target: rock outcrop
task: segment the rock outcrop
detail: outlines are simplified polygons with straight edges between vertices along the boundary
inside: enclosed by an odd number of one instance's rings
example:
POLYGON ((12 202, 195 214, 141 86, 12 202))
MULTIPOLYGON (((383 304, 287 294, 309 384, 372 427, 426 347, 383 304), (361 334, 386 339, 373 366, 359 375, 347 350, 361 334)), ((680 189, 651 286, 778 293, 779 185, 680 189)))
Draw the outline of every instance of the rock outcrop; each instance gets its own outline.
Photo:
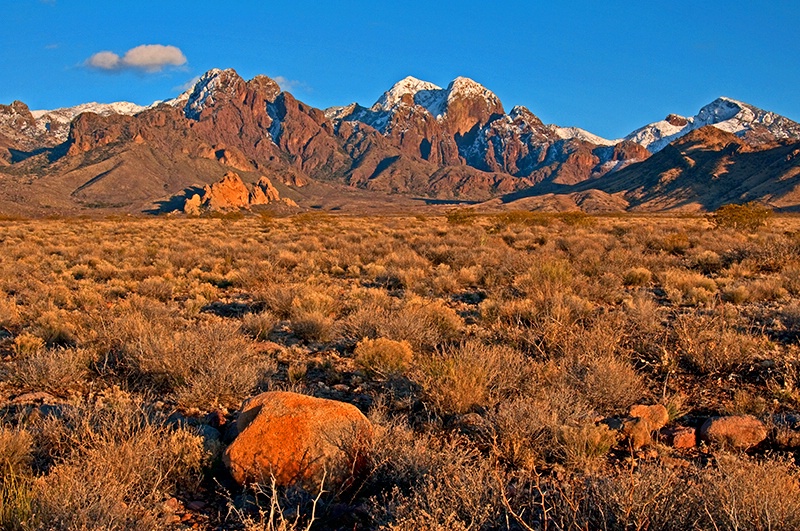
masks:
POLYGON ((365 472, 373 431, 371 424, 356 407, 346 403, 287 392, 266 392, 245 402, 236 420, 238 434, 224 454, 223 460, 234 480, 241 484, 257 481, 269 481, 274 478, 277 485, 284 486, 299 483, 313 492, 319 489, 324 477, 325 485, 346 486, 365 472))
POLYGON ((246 185, 238 174, 234 172, 227 172, 220 181, 205 186, 201 194, 194 194, 187 198, 184 204, 183 211, 189 215, 198 215, 202 212, 207 211, 217 212, 229 210, 246 209, 256 205, 264 205, 280 202, 289 206, 298 206, 295 202, 288 198, 281 198, 278 191, 267 177, 261 176, 258 182, 251 188, 246 185))

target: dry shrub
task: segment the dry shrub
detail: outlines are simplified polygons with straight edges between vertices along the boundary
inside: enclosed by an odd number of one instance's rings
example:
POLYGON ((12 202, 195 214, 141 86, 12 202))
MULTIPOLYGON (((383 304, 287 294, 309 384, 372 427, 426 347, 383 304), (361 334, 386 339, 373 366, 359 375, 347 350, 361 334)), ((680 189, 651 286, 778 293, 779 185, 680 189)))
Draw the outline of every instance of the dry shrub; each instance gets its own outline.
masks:
POLYGON ((0 429, 0 469, 4 474, 13 471, 24 471, 30 466, 32 459, 32 447, 33 439, 30 433, 26 429, 13 428, 3 425, 0 429))
POLYGON ((49 347, 60 346, 64 347, 75 346, 77 342, 78 328, 76 321, 76 315, 63 309, 53 310, 43 312, 36 320, 32 329, 32 333, 43 339, 49 347))
POLYGON ((186 406, 211 407, 217 405, 236 405, 274 370, 274 362, 255 353, 252 341, 242 336, 237 325, 219 318, 213 318, 191 325, 157 314, 150 314, 146 311, 135 310, 116 321, 112 333, 121 366, 133 382, 139 385, 172 393, 181 404, 186 406))
POLYGON ((295 488, 286 489, 278 487, 273 477, 271 483, 258 483, 247 486, 244 505, 229 497, 228 502, 228 513, 226 517, 226 523, 234 525, 236 529, 243 529, 247 531, 309 531, 317 519, 317 506, 326 490, 322 490, 314 497, 303 489, 295 488))
POLYGON ((452 450, 453 456, 438 469, 436 475, 430 475, 407 495, 396 489, 388 502, 389 514, 385 519, 389 521, 381 528, 393 531, 415 531, 423 529, 434 531, 465 531, 473 529, 498 529, 504 520, 500 500, 500 490, 494 477, 494 470, 487 461, 474 454, 452 450))
POLYGON ((727 204, 722 206, 713 213, 708 216, 708 218, 716 228, 729 228, 753 232, 766 225, 773 213, 771 208, 759 204, 753 201, 743 204, 727 204))
POLYGON ((549 257, 537 257, 535 264, 526 272, 514 279, 513 286, 525 295, 540 295, 546 297, 551 297, 558 293, 571 290, 574 274, 572 267, 568 261, 549 257))
POLYGON ((579 367, 575 368, 579 382, 577 386, 588 400, 601 413, 608 414, 622 412, 641 399, 645 389, 642 377, 638 374, 627 360, 614 355, 602 355, 597 357, 590 357, 579 362, 579 367))
POLYGON ((673 269, 669 269, 663 273, 663 286, 668 298, 675 304, 695 306, 704 305, 711 302, 717 290, 716 283, 711 279, 700 274, 683 270, 673 269))
POLYGON ((376 528, 396 530, 458 530, 499 528, 502 521, 501 501, 491 465, 474 450, 470 450, 461 439, 442 441, 428 434, 416 433, 400 422, 390 422, 378 411, 373 411, 371 419, 376 427, 373 451, 374 467, 366 488, 381 490, 372 500, 372 511, 376 528))
POLYGON ((17 326, 20 324, 20 316, 17 304, 14 298, 10 298, 0 292, 0 328, 9 328, 17 326))
POLYGON ((698 500, 709 520, 705 525, 712 525, 720 529, 754 530, 772 529, 791 530, 800 528, 800 475, 795 465, 784 461, 759 461, 746 457, 722 455, 717 458, 717 468, 706 471, 702 476, 703 487, 698 500))
POLYGON ((762 417, 767 412, 768 406, 766 400, 762 397, 757 396, 743 389, 740 389, 735 391, 731 401, 725 404, 725 410, 728 414, 735 415, 752 415, 758 417, 762 417))
POLYGON ((79 404, 64 411, 63 436, 54 465, 47 474, 37 479, 33 494, 37 517, 43 529, 159 529, 164 527, 160 502, 178 487, 191 490, 198 485, 207 457, 203 450, 201 438, 182 428, 166 426, 144 408, 140 402, 121 392, 116 392, 93 404, 79 404))
POLYGON ((596 425, 590 423, 577 426, 562 425, 556 432, 557 443, 556 451, 563 463, 570 468, 582 470, 587 470, 595 467, 599 459, 606 455, 617 441, 617 434, 604 424, 596 425))
POLYGON ((143 280, 140 283, 137 290, 140 295, 153 298, 160 301, 165 302, 173 298, 174 288, 173 282, 169 279, 160 277, 148 277, 143 280))
POLYGON ((60 396, 67 396, 70 392, 79 390, 84 384, 89 373, 90 365, 93 360, 93 355, 90 350, 78 348, 61 348, 47 349, 41 348, 31 352, 27 352, 16 359, 6 379, 19 390, 30 391, 45 391, 60 396))
POLYGON ((753 361, 761 350, 764 342, 760 338, 737 331, 725 316, 718 314, 710 315, 689 314, 677 316, 672 327, 677 349, 681 357, 702 373, 709 373, 732 370, 742 365, 753 361))
POLYGON ((322 288, 305 287, 297 292, 292 299, 287 317, 291 318, 291 327, 295 334, 302 339, 309 341, 320 341, 324 342, 332 340, 336 333, 334 317, 344 306, 322 288))
POLYGON ((288 319, 291 315, 296 292, 296 286, 288 285, 272 284, 263 290, 257 293, 257 300, 265 303, 267 307, 279 317, 283 319, 288 319))
POLYGON ((627 269, 623 276, 623 283, 627 286, 643 286, 649 284, 652 279, 652 274, 649 269, 642 267, 627 269))
POLYGON ((395 341, 387 338, 369 339, 365 338, 357 344, 354 352, 355 362, 369 373, 385 376, 392 376, 401 374, 407 370, 413 361, 413 351, 408 341, 395 341))
POLYGON ((781 278, 772 277, 758 280, 748 284, 748 290, 750 293, 749 299, 754 302, 761 301, 778 301, 786 298, 790 295, 787 290, 783 287, 781 278))
POLYGON ((23 357, 36 354, 37 353, 45 348, 45 343, 43 339, 37 336, 23 332, 23 333, 14 338, 12 347, 14 354, 18 357, 23 357))
POLYGON ((291 327, 296 336, 307 341, 315 341, 324 342, 331 341, 335 336, 334 320, 324 313, 317 311, 309 311, 299 310, 294 312, 291 323, 291 327))
POLYGON ((747 287, 743 285, 738 286, 733 286, 725 289, 721 295, 722 300, 728 302, 735 304, 741 304, 747 301, 752 297, 747 287))
POLYGON ((700 523, 701 518, 696 500, 696 475, 690 471, 673 469, 655 463, 643 463, 635 468, 620 469, 574 476, 565 481, 534 477, 531 481, 530 494, 526 496, 528 489, 520 489, 512 503, 518 507, 514 512, 533 522, 531 516, 535 514, 544 529, 588 529, 674 531, 690 529, 716 529, 707 522, 700 523))
POLYGON ((431 350, 440 345, 460 339, 464 328, 464 321, 456 312, 440 300, 433 300, 413 297, 400 306, 387 307, 382 303, 369 302, 349 315, 345 324, 345 332, 352 339, 385 337, 397 341, 409 341, 414 351, 431 350))
POLYGON ((242 329, 250 336, 254 339, 263 341, 268 339, 269 335, 276 325, 278 321, 274 314, 268 310, 264 310, 256 313, 246 313, 242 316, 241 323, 242 329))
POLYGON ((719 272, 722 268, 723 263, 720 255, 713 251, 709 250, 704 250, 693 257, 693 267, 704 274, 711 274, 719 272))
POLYGON ((631 349, 642 358, 662 369, 667 367, 663 367, 665 349, 664 348, 664 341, 668 333, 662 323, 661 308, 648 292, 640 291, 624 302, 626 323, 620 327, 625 332, 624 345, 631 349))
POLYGON ((484 320, 495 324, 495 329, 504 340, 526 351, 534 352, 545 358, 561 356, 568 351, 575 334, 590 317, 594 309, 592 303, 581 297, 570 293, 559 293, 550 298, 540 294, 534 298, 518 299, 486 299, 480 306, 481 315, 484 320))
POLYGON ((590 424, 597 415, 592 406, 587 400, 573 385, 567 371, 559 362, 551 361, 534 367, 534 374, 530 377, 529 388, 526 395, 502 401, 489 415, 495 434, 495 450, 504 462, 522 468, 529 468, 544 461, 562 461, 564 456, 559 439, 559 433, 564 425, 577 426, 590 424))
POLYGON ((415 347, 429 349, 441 344, 459 339, 464 329, 464 321, 453 309, 448 307, 443 301, 418 298, 411 298, 405 305, 388 323, 386 336, 396 340, 407 340, 415 347))
POLYGON ((420 357, 416 376, 424 391, 426 398, 440 414, 462 414, 475 409, 493 406, 502 400, 523 393, 530 383, 531 365, 521 353, 509 347, 485 345, 476 341, 470 341, 456 346, 448 347, 429 355, 420 357))

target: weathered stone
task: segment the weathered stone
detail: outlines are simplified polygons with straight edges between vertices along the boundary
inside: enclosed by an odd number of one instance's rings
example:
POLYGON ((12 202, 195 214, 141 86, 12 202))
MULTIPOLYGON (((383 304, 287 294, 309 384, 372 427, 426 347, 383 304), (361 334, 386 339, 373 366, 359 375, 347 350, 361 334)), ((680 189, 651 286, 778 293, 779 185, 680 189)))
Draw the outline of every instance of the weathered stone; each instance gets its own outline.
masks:
POLYGON ((324 477, 325 484, 343 485, 349 483, 364 471, 367 463, 366 453, 372 438, 372 425, 356 407, 346 403, 287 392, 267 392, 245 401, 236 421, 238 434, 222 458, 234 480, 241 484, 256 481, 269 481, 273 476, 278 486, 299 483, 312 490, 318 489, 324 477))
POLYGON ((652 405, 645 405, 639 404, 631 407, 629 411, 629 417, 638 418, 646 420, 649 424, 652 432, 653 431, 660 429, 666 425, 669 420, 669 416, 666 407, 660 404, 652 405))
POLYGON ((700 439, 705 442, 731 448, 744 449, 754 446, 766 439, 767 435, 766 427, 761 421, 750 415, 739 415, 735 416, 715 417, 708 418, 700 429, 700 439))
POLYGON ((234 172, 229 172, 224 175, 222 180, 205 187, 202 199, 202 205, 212 211, 245 208, 249 205, 249 197, 250 193, 238 174, 234 172))
POLYGON ((622 432, 633 449, 638 449, 651 443, 652 439, 651 434, 652 430, 650 424, 646 419, 637 418, 623 420, 622 432))
POLYGON ((662 405, 654 405, 650 406, 641 404, 630 407, 629 416, 631 418, 623 420, 621 430, 634 450, 652 443, 652 433, 660 429, 667 423, 669 418, 666 408, 662 405))
POLYGON ((696 440, 697 436, 695 428, 679 426, 677 427, 668 428, 662 431, 662 435, 666 444, 667 444, 677 449, 688 449, 696 447, 697 442, 696 440))
POLYGON ((264 176, 261 177, 250 194, 249 199, 249 204, 254 205, 261 205, 279 201, 280 197, 279 193, 270 180, 264 176))
POLYGON ((200 213, 201 199, 198 194, 194 194, 189 198, 188 198, 184 204, 184 208, 183 209, 184 213, 190 216, 198 216, 200 213))

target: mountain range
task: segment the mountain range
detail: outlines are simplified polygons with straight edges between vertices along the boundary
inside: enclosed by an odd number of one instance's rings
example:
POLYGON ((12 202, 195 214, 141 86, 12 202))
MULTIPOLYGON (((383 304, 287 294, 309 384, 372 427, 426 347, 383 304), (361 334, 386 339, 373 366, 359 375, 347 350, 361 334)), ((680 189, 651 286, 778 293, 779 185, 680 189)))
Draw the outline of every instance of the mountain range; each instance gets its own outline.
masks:
POLYGON ((273 184, 280 195, 304 208, 338 208, 345 197, 359 197, 360 204, 410 201, 478 203, 488 208, 615 210, 710 210, 728 202, 759 201, 777 208, 793 210, 800 204, 800 123, 730 98, 720 97, 689 118, 674 114, 635 130, 622 139, 607 140, 580 128, 545 124, 527 108, 518 105, 507 112, 496 94, 471 79, 459 76, 445 88, 411 77, 399 81, 367 108, 356 103, 322 110, 302 103, 265 75, 246 81, 233 70, 214 70, 205 73, 192 88, 179 96, 144 107, 130 103, 90 104, 48 111, 30 110, 22 101, 0 106, 0 212, 28 214, 81 212, 91 209, 137 212, 178 211, 189 197, 235 170, 244 182, 273 184))

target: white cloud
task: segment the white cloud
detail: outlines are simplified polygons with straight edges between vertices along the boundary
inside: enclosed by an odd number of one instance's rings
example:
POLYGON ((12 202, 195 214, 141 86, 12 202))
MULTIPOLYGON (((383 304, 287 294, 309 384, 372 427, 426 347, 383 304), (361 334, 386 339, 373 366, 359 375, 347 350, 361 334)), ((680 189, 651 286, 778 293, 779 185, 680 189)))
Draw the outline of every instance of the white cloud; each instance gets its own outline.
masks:
POLYGON ((115 53, 108 51, 101 51, 91 56, 87 61, 87 65, 93 68, 104 70, 114 70, 119 68, 120 64, 120 57, 115 53))
POLYGON ((299 89, 309 91, 310 89, 307 84, 301 81, 289 79, 283 76, 276 76, 272 79, 280 86, 281 90, 286 91, 293 91, 299 89))
POLYGON ((175 67, 184 65, 188 60, 180 49, 174 46, 166 45, 152 44, 150 45, 140 45, 129 50, 122 56, 110 51, 101 51, 91 56, 85 63, 88 67, 104 71, 135 70, 150 73, 158 72, 169 66, 175 67))

